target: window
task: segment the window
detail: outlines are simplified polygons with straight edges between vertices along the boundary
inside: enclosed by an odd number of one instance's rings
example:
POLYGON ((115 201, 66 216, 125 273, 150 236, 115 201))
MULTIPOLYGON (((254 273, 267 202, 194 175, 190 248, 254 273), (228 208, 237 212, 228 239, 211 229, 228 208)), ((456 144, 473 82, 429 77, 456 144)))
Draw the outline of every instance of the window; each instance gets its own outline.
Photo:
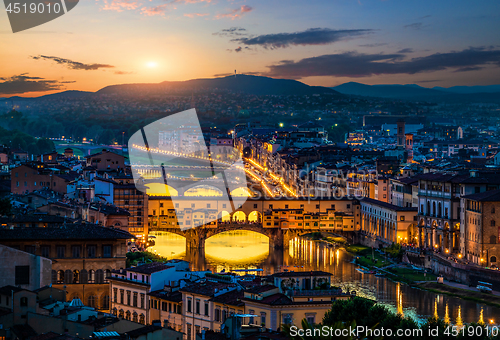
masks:
POLYGON ((138 305, 138 293, 136 292, 134 292, 133 299, 133 307, 137 307, 138 305))
POLYGON ((32 254, 35 254, 35 250, 36 250, 35 246, 31 246, 31 245, 29 246, 25 246, 25 252, 32 254))
POLYGON ((215 320, 216 322, 220 322, 221 320, 221 315, 220 311, 221 312, 219 308, 218 307, 215 311, 215 320))
POLYGON ((315 315, 311 314, 306 314, 306 319, 309 324, 314 325, 315 323, 315 315))
POLYGON ((198 326, 197 324, 195 327, 195 332, 196 334, 200 334, 201 333, 200 328, 199 324, 198 326))
POLYGON ((405 221, 405 216, 400 216, 400 221, 405 221))
POLYGON ((113 257, 111 256, 112 250, 112 246, 110 245, 104 245, 103 248, 103 257, 108 258, 113 257))
POLYGON ((283 324, 287 325, 291 325, 292 323, 292 314, 286 313, 287 314, 283 314, 283 324))
POLYGON ((200 314, 200 301, 198 300, 196 300, 195 311, 196 314, 200 314))
POLYGON ((261 326, 265 327, 266 325, 266 314, 265 312, 261 312, 261 326))
POLYGON ((113 301, 116 303, 118 303, 118 290, 117 288, 113 288, 113 301))
POLYGON ((193 300, 189 299, 187 301, 187 310, 188 312, 192 312, 192 301, 193 300))
POLYGON ((26 297, 21 297, 20 302, 20 306, 24 307, 28 306, 28 298, 26 297))
POLYGON ((492 227, 496 226, 495 225, 495 220, 491 220, 491 222, 490 222, 492 227))
POLYGON ((131 291, 127 291, 126 294, 127 292, 127 305, 129 305, 130 307, 131 303, 131 291))
MULTIPOLYGON (((249 324, 252 325, 254 324, 254 317, 252 316, 249 318, 249 324)), ((254 315, 255 311, 253 310, 249 310, 249 314, 251 315, 254 315)))
POLYGON ((205 301, 204 308, 204 315, 207 316, 209 315, 209 306, 208 302, 205 301))
POLYGON ((144 301, 145 303, 145 294, 141 294, 140 297, 140 308, 143 309, 145 308, 144 301))
POLYGON ((81 246, 73 246, 71 247, 72 249, 72 257, 75 258, 80 258, 81 254, 81 246))
POLYGON ((96 256, 96 248, 98 248, 94 245, 90 245, 88 246, 87 247, 87 257, 90 258, 95 258, 96 256))
POLYGON ((15 266, 15 285, 26 285, 30 283, 30 267, 28 266, 15 266))
POLYGON ((49 258, 50 256, 50 246, 41 246, 40 248, 41 252, 41 256, 44 257, 49 258))
POLYGON ((120 291, 120 303, 123 304, 124 304, 124 291, 122 288, 120 291))
POLYGON ((192 325, 188 323, 187 326, 187 339, 190 340, 192 337, 192 325))

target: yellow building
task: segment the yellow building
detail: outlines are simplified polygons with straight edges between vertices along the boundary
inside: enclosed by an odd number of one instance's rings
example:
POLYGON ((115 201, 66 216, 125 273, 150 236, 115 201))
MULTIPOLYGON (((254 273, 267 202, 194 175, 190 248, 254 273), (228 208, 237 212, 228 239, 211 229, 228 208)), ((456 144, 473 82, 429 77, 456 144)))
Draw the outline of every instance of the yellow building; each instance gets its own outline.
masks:
POLYGON ((351 296, 347 294, 343 294, 338 290, 289 290, 286 295, 280 292, 280 288, 270 285, 260 286, 244 291, 244 296, 242 300, 245 304, 245 313, 255 315, 256 317, 249 318, 249 324, 255 324, 276 331, 280 330, 281 324, 296 325, 300 325, 303 319, 306 319, 309 323, 313 324, 321 322, 325 314, 331 307, 332 301, 339 299, 347 299, 351 296))
POLYGON ((163 327, 168 327, 181 332, 183 328, 184 318, 182 312, 182 293, 178 291, 172 291, 172 288, 167 286, 163 289, 155 291, 148 294, 152 305, 159 307, 156 309, 150 309, 150 319, 152 323, 155 320, 159 320, 163 325, 163 327))

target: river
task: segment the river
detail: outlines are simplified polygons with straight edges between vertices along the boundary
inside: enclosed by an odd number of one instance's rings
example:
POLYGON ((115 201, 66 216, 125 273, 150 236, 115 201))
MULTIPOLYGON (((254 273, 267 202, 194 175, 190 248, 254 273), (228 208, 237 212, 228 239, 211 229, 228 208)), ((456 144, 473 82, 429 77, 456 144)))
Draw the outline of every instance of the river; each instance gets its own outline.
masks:
POLYGON ((395 312, 399 312, 421 322, 432 316, 438 316, 448 322, 458 325, 482 320, 488 324, 500 322, 500 309, 498 308, 470 301, 417 289, 401 283, 394 282, 386 278, 358 272, 352 262, 352 255, 342 250, 332 248, 322 243, 303 238, 297 238, 291 241, 288 249, 284 251, 269 250, 268 238, 258 233, 247 231, 235 231, 218 234, 207 240, 204 253, 194 253, 186 254, 184 238, 175 234, 162 232, 154 232, 150 234, 156 236, 156 244, 151 250, 169 259, 174 258, 184 259, 190 262, 192 270, 211 270, 215 272, 226 271, 237 269, 254 269, 259 268, 263 270, 262 274, 267 275, 287 269, 291 271, 320 270, 332 273, 332 284, 341 287, 345 290, 355 290, 359 296, 363 296, 377 301, 395 312))

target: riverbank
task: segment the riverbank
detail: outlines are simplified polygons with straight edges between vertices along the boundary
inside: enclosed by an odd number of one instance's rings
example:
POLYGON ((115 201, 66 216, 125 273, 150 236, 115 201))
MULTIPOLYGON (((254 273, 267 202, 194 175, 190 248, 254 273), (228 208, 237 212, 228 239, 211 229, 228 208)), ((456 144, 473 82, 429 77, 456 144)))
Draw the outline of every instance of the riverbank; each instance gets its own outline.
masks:
POLYGON ((384 260, 382 255, 368 247, 360 245, 347 245, 345 249, 356 257, 356 264, 384 274, 388 278, 394 281, 405 283, 413 287, 439 294, 444 294, 475 302, 482 303, 496 307, 500 307, 500 296, 491 294, 482 293, 473 289, 465 289, 445 284, 437 283, 437 276, 431 273, 416 270, 409 266, 395 261, 386 264, 385 268, 382 264, 384 260))
POLYGON ((458 297, 463 299, 485 304, 496 307, 500 308, 500 296, 491 294, 482 293, 478 291, 463 289, 444 284, 434 282, 415 283, 413 286, 419 288, 432 292, 440 294, 445 294, 451 296, 458 297))

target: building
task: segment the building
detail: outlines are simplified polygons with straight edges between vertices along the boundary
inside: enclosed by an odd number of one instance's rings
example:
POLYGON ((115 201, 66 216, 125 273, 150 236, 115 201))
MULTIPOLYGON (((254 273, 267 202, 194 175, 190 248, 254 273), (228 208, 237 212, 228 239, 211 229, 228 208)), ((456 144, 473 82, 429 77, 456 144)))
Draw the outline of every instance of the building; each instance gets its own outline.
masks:
POLYGON ((78 179, 80 175, 77 173, 59 165, 49 165, 38 162, 33 162, 28 164, 23 164, 11 170, 11 192, 15 194, 24 194, 38 190, 50 190, 62 194, 68 194, 68 186, 78 179))
POLYGON ((480 193, 467 195, 461 197, 461 208, 464 212, 461 217, 460 230, 461 239, 460 252, 467 260, 475 264, 487 267, 496 268, 500 265, 500 220, 499 216, 500 208, 500 190, 493 190, 480 193))
POLYGON ((417 213, 417 208, 407 207, 402 207, 388 203, 368 198, 360 200, 361 210, 361 233, 372 246, 384 245, 384 247, 393 243, 417 245, 419 237, 418 232, 416 219, 417 213))
POLYGON ((144 192, 147 190, 138 190, 136 185, 132 176, 120 174, 112 178, 97 177, 94 179, 95 187, 95 196, 100 199, 104 203, 109 203, 119 208, 127 210, 130 214, 128 218, 128 231, 137 237, 139 235, 148 235, 148 195, 144 192))
MULTIPOLYGON (((252 325, 258 325, 274 331, 279 331, 283 324, 300 326, 303 319, 306 319, 309 323, 314 324, 321 322, 325 314, 331 307, 332 301, 339 299, 349 299, 352 295, 343 293, 340 289, 311 290, 291 289, 287 291, 287 294, 283 294, 278 287, 271 285, 266 285, 244 291, 244 296, 242 300, 245 304, 245 313, 257 316, 255 317, 250 317, 248 322, 252 325)), ((296 272, 293 277, 299 281, 315 279, 315 273, 303 272, 296 272)), ((319 277, 325 277, 324 273, 319 273, 319 277)))
POLYGON ((99 171, 125 171, 125 157, 123 156, 105 149, 104 148, 101 152, 87 156, 86 157, 86 166, 95 168, 99 171))
POLYGON ((181 332, 183 331, 184 317, 182 311, 182 293, 178 290, 179 287, 166 286, 162 289, 161 289, 148 293, 150 301, 157 300, 152 304, 158 306, 158 309, 150 309, 150 320, 160 320, 163 324, 164 327, 168 327, 181 332))
POLYGON ((106 277, 110 274, 112 269, 126 267, 127 239, 132 239, 132 235, 119 229, 98 226, 87 224, 68 224, 62 227, 54 228, 24 228, 0 229, 0 244, 24 251, 28 253, 47 258, 52 260, 51 281, 54 287, 65 290, 69 299, 79 298, 89 306, 104 310, 109 310, 109 289, 106 277))
POLYGON ((206 272, 193 272, 189 271, 189 264, 185 261, 169 261, 167 264, 156 262, 145 264, 135 267, 113 271, 107 278, 111 283, 109 289, 112 298, 111 303, 111 312, 116 316, 144 324, 150 324, 153 320, 157 320, 161 317, 159 312, 162 308, 161 300, 155 294, 150 295, 151 292, 155 292, 164 289, 165 285, 174 287, 180 285, 180 281, 195 278, 201 278, 205 276, 206 272))
POLYGON ((83 206, 82 209, 82 219, 88 222, 97 224, 108 227, 112 227, 119 228, 123 230, 128 231, 128 222, 130 214, 126 209, 120 208, 108 203, 109 204, 97 203, 90 203, 83 206))
POLYGON ((487 172, 471 171, 460 173, 427 173, 419 176, 419 191, 418 195, 419 203, 418 220, 419 234, 422 234, 420 246, 445 253, 458 253, 463 243, 461 239, 462 232, 460 226, 463 211, 460 205, 460 197, 463 196, 500 188, 500 178, 496 172, 487 172))
POLYGON ((38 289, 51 283, 52 260, 39 256, 0 244, 0 273, 3 273, 0 277, 0 287, 10 285, 25 289, 32 290, 38 289))
POLYGON ((203 330, 214 330, 214 325, 222 322, 214 320, 223 320, 224 309, 214 309, 214 303, 209 300, 218 296, 237 289, 237 284, 233 283, 229 283, 215 282, 207 280, 203 281, 191 284, 181 288, 184 320, 184 328, 185 340, 195 340, 197 334, 201 334, 203 330))

